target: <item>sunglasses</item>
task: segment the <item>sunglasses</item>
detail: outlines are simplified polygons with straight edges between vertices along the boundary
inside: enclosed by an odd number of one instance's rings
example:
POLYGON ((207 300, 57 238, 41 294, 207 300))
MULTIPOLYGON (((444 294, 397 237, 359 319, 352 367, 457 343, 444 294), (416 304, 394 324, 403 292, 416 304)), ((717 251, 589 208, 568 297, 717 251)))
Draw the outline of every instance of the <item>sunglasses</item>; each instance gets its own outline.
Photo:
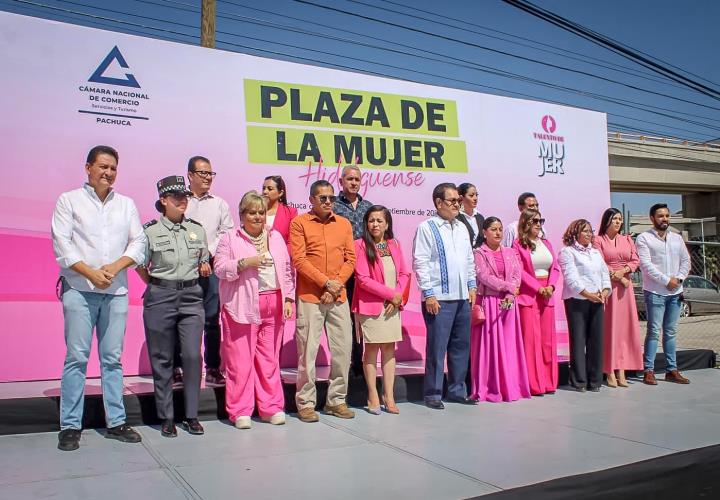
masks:
POLYGON ((200 176, 207 179, 212 178, 217 175, 217 172, 206 171, 202 171, 192 170, 191 172, 200 176))
POLYGON ((317 196, 316 196, 319 201, 324 204, 329 202, 334 204, 337 198, 335 195, 319 195, 317 196))
POLYGON ((546 221, 544 218, 535 218, 528 221, 533 225, 544 225, 546 221))

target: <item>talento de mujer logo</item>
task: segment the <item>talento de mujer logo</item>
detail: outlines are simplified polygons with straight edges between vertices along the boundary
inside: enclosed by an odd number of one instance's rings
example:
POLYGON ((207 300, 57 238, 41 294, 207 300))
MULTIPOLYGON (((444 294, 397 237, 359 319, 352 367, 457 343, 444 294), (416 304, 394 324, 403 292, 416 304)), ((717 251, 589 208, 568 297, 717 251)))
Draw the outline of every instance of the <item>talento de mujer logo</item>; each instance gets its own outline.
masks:
POLYGON ((554 134, 558 127, 556 119, 550 115, 544 115, 540 121, 541 126, 544 132, 534 132, 532 136, 539 141, 539 152, 538 156, 541 160, 541 168, 538 176, 542 177, 548 174, 555 174, 564 175, 565 145, 565 140, 563 136, 554 134))

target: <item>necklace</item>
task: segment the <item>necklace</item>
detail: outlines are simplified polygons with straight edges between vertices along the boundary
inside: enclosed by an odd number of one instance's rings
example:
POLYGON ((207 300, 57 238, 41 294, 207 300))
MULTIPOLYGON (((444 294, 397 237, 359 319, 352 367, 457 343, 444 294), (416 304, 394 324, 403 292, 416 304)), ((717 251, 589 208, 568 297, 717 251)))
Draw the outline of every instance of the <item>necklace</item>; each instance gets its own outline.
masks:
POLYGON ((243 226, 243 231, 248 238, 249 238, 256 248, 257 252, 261 255, 267 252, 267 233, 264 228, 261 233, 257 236, 253 236, 248 233, 243 226))
POLYGON ((375 245, 377 250, 377 255, 380 257, 390 256, 391 254, 388 248, 387 242, 385 241, 381 241, 380 243, 376 243, 375 245))

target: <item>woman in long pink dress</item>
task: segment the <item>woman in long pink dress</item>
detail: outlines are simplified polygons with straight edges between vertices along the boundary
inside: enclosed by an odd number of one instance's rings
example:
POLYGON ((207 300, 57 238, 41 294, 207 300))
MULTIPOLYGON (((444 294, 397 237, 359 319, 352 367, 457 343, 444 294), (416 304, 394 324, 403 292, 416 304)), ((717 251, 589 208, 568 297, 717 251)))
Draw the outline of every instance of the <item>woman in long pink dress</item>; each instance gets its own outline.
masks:
POLYGON ((608 387, 628 387, 624 370, 643 370, 641 338, 633 286, 630 276, 639 267, 639 260, 635 245, 630 236, 622 234, 623 214, 615 208, 609 208, 603 214, 598 236, 594 240, 594 246, 601 252, 610 271, 612 291, 605 305, 604 336, 604 357, 603 370, 606 375, 608 387))
POLYGON ((493 402, 508 401, 531 397, 525 360, 518 308, 514 300, 519 292, 521 267, 515 250, 501 246, 503 230, 501 221, 496 217, 490 217, 484 221, 483 228, 485 243, 475 251, 475 258, 478 288, 478 298, 484 310, 485 319, 482 323, 473 326, 471 332, 471 398, 493 402))
POLYGON ((555 289, 561 273, 557 257, 550 242, 544 238, 542 228, 544 221, 539 211, 531 209, 524 209, 520 216, 517 229, 518 237, 513 243, 513 247, 518 253, 522 268, 520 293, 517 299, 518 304, 531 392, 535 397, 554 393, 558 386, 558 370, 557 339, 555 323, 555 289))

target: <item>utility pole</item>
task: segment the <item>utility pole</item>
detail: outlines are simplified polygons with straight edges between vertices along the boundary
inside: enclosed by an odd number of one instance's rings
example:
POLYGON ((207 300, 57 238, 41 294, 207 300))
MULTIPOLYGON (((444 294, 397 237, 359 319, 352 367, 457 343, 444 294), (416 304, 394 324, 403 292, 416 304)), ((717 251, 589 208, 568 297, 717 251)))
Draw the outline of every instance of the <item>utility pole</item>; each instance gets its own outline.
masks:
POLYGON ((201 13, 201 46, 211 48, 215 48, 215 36, 216 14, 216 4, 215 0, 202 0, 201 13))

